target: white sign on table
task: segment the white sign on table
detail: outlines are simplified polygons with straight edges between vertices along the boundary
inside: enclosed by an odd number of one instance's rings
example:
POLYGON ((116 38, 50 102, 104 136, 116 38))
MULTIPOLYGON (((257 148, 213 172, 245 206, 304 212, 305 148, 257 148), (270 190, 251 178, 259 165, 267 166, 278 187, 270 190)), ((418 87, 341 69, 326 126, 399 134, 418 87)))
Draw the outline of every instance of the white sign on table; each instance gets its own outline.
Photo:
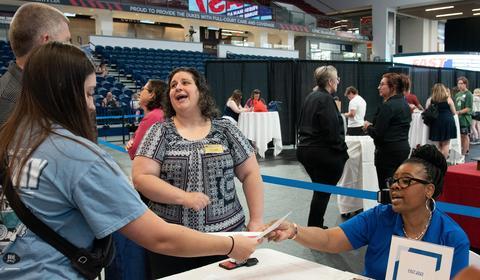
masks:
POLYGON ((449 280, 453 258, 454 248, 426 242, 404 238, 404 237, 393 236, 391 243, 386 275, 386 279, 392 280, 403 279, 422 279, 449 280))

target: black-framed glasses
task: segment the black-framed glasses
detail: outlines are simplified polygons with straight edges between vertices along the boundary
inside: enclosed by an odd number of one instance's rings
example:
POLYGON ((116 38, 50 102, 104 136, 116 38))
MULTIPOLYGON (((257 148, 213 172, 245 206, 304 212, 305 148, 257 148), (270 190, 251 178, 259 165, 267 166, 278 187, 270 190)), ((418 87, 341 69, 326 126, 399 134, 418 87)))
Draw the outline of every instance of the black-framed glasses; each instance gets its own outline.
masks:
POLYGON ((387 184, 388 188, 392 188, 395 183, 403 189, 407 188, 412 185, 413 182, 417 182, 423 184, 430 184, 431 182, 422 179, 411 177, 401 177, 396 179, 392 177, 386 179, 387 184))

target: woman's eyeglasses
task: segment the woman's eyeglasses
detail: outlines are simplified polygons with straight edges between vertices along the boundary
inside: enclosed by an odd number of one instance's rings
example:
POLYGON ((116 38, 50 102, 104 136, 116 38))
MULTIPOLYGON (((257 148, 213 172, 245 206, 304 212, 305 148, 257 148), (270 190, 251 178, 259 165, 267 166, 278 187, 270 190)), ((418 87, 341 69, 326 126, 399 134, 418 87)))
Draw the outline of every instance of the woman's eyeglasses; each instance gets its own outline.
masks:
POLYGON ((143 87, 142 86, 141 91, 146 90, 149 92, 153 92, 151 91, 153 90, 147 87, 143 87))
POLYGON ((413 184, 413 182, 417 182, 423 184, 430 184, 431 182, 425 180, 412 177, 401 177, 396 179, 392 177, 386 179, 387 184, 388 188, 392 188, 395 183, 403 189, 407 188, 413 184))

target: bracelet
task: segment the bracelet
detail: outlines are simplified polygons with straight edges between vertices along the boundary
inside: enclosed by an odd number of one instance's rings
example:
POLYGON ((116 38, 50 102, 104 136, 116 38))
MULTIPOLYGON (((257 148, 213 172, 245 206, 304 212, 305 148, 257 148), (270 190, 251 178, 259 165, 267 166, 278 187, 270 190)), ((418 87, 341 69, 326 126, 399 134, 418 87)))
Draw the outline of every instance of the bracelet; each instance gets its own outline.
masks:
POLYGON ((231 254, 234 248, 235 241, 234 240, 233 236, 228 236, 231 238, 232 242, 231 248, 230 249, 228 253, 226 254, 227 256, 231 254))
POLYGON ((297 224, 293 223, 294 231, 293 236, 291 236, 287 239, 295 240, 297 236, 298 232, 298 228, 297 224))

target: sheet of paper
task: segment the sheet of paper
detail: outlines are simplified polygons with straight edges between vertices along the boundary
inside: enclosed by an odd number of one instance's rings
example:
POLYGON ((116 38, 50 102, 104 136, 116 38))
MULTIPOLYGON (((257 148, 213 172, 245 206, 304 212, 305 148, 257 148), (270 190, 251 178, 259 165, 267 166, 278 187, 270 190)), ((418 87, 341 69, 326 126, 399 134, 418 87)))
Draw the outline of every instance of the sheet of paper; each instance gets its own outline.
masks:
POLYGON ((260 234, 257 237, 257 239, 260 239, 267 235, 269 233, 277 228, 291 213, 291 211, 286 214, 286 215, 279 219, 274 223, 271 225, 260 234))
POLYGON ((245 231, 247 232, 216 232, 208 233, 208 234, 220 236, 227 236, 225 237, 231 236, 240 235, 248 237, 255 238, 260 234, 262 233, 260 232, 249 232, 245 231))
POLYGON ((446 280, 450 279, 450 274, 453 258, 454 248, 427 242, 409 239, 397 236, 392 237, 386 275, 385 279, 391 279, 395 280, 402 279, 425 279, 446 280), (432 268, 432 261, 434 265, 432 268))
POLYGON ((396 279, 427 280, 434 280, 435 278, 436 259, 432 257, 418 254, 406 251, 401 251, 399 258, 399 265, 396 279))

